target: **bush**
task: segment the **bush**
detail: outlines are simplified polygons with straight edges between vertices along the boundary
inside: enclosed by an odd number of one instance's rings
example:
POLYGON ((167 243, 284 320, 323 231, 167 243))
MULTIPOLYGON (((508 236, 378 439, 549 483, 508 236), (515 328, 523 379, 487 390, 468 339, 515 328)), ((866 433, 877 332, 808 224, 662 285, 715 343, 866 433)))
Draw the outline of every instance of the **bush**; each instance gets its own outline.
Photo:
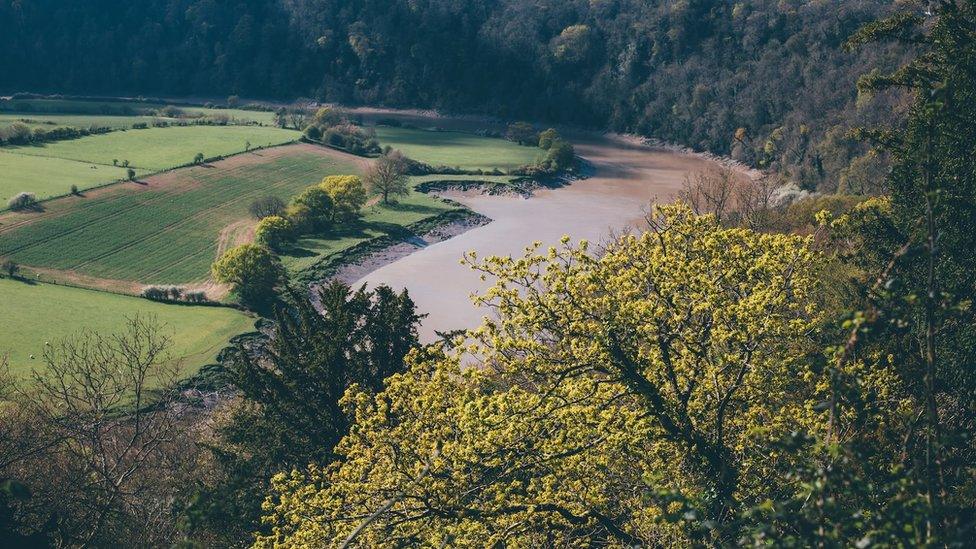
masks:
POLYGON ((7 275, 10 279, 16 278, 20 268, 19 264, 9 259, 5 259, 0 262, 0 270, 7 275))
POLYGON ((272 250, 279 250, 281 246, 293 239, 294 235, 294 229, 292 224, 288 219, 275 215, 263 218, 258 224, 255 231, 255 239, 257 243, 272 250))
MULTIPOLYGON (((136 173, 134 169, 128 167, 127 172, 127 179, 130 181, 134 181, 136 176, 136 173)), ((128 162, 127 160, 126 163, 128 162)))
POLYGON ((138 130, 141 129, 146 129, 148 128, 148 124, 144 122, 137 122, 132 125, 132 129, 138 130))
POLYGON ((70 193, 75 196, 79 195, 79 189, 77 185, 73 184, 70 188, 70 193))
POLYGON ((549 169, 556 172, 572 169, 575 165, 575 152, 573 146, 565 141, 559 140, 552 143, 545 158, 544 162, 549 169))
POLYGON ((15 211, 23 211, 37 209, 39 204, 34 193, 28 192, 20 192, 8 201, 8 209, 15 211))
POLYGON ((559 133, 554 128, 549 128, 539 134, 538 143, 539 148, 547 150, 551 148, 554 143, 561 140, 559 133))
POLYGON ((309 126, 305 131, 306 136, 310 139, 315 141, 319 141, 322 136, 322 132, 318 126, 309 126))

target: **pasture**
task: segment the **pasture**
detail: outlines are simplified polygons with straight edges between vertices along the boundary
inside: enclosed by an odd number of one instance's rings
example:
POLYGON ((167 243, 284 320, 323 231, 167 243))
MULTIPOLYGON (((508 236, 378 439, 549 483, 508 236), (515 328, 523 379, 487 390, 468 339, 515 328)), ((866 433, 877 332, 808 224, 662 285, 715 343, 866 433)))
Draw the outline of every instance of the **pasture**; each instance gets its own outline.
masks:
POLYGON ((245 150, 245 143, 250 142, 252 147, 269 146, 296 140, 299 136, 298 132, 276 128, 249 126, 184 126, 122 131, 32 146, 8 147, 4 150, 26 155, 59 158, 113 166, 113 160, 128 160, 131 167, 153 171, 159 171, 192 162, 196 153, 203 153, 206 158, 228 155, 245 150))
POLYGON ((390 146, 401 151, 410 158, 435 166, 457 167, 468 170, 490 170, 495 169, 508 170, 536 162, 541 156, 543 151, 534 147, 521 146, 503 139, 480 136, 475 134, 450 131, 437 131, 398 127, 376 126, 375 130, 377 139, 382 146, 390 146))
POLYGON ((64 159, 30 156, 6 152, 0 148, 0 209, 4 208, 11 197, 20 192, 28 190, 35 193, 39 199, 68 194, 72 183, 82 189, 87 189, 104 183, 126 178, 125 168, 92 164, 64 159))
POLYGON ((342 155, 309 145, 296 145, 241 155, 216 164, 171 172, 147 179, 144 184, 126 183, 99 191, 99 196, 89 199, 71 197, 47 203, 45 212, 34 214, 8 213, 0 217, 0 256, 7 256, 24 265, 71 272, 86 276, 118 280, 134 280, 146 284, 180 284, 206 281, 223 234, 232 240, 241 222, 250 223, 248 207, 255 198, 271 195, 287 200, 309 185, 317 183, 326 175, 360 172, 359 165, 342 155))
POLYGON ((152 302, 145 299, 70 287, 18 281, 0 278, 0 301, 3 305, 3 312, 0 316, 0 355, 7 354, 12 373, 19 378, 28 375, 31 370, 43 368, 42 355, 45 343, 78 333, 82 328, 104 334, 116 332, 123 328, 127 319, 138 315, 145 318, 155 318, 172 341, 171 354, 173 359, 181 359, 186 375, 192 375, 201 366, 212 361, 233 336, 252 330, 254 319, 237 310, 219 307, 175 305, 152 302))

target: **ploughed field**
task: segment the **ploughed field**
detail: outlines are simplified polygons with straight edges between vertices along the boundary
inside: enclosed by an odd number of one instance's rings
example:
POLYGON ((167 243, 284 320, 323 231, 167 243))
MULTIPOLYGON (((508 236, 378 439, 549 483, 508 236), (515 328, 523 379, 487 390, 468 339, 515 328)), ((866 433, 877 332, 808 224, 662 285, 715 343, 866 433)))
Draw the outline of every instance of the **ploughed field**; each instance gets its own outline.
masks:
POLYGON ((73 184, 83 191, 92 187, 125 178, 127 169, 121 165, 127 162, 135 171, 137 177, 192 163, 199 152, 207 158, 229 155, 244 151, 249 143, 252 148, 276 145, 296 140, 299 136, 298 132, 278 128, 257 126, 198 126, 194 125, 119 131, 42 144, 0 148, 0 164, 10 176, 0 176, 0 206, 4 206, 9 198, 20 192, 33 192, 40 199, 67 194, 73 184))
MULTIPOLYGON (((90 198, 69 197, 49 204, 45 212, 38 214, 6 214, 0 218, 0 255, 29 266, 60 270, 100 278, 137 281, 146 284, 181 284, 206 280, 221 243, 222 232, 236 222, 249 219, 248 206, 256 199, 270 194, 286 200, 327 175, 359 172, 358 167, 312 146, 298 145, 250 153, 209 166, 198 166, 150 178, 141 183, 125 183, 102 190, 102 195, 90 198)), ((224 233, 226 238, 235 238, 234 234, 224 233)))

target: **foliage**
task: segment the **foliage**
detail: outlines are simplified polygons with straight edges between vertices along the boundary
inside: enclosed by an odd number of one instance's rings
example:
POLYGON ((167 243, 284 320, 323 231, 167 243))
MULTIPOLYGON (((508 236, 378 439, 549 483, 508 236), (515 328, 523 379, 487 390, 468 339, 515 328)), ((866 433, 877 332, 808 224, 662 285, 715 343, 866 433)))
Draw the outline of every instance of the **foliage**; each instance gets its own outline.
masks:
POLYGON ((842 229, 861 229, 859 237, 867 247, 860 264, 873 266, 877 277, 854 319, 858 330, 846 355, 863 357, 869 368, 889 367, 899 378, 897 395, 904 403, 904 422, 887 438, 873 436, 871 423, 852 422, 859 435, 879 447, 874 459, 883 461, 887 455, 896 455, 906 481, 926 505, 918 520, 924 521, 920 543, 939 545, 964 542, 976 514, 971 497, 974 485, 971 465, 976 449, 972 435, 976 383, 971 366, 976 344, 976 312, 973 308, 972 272, 976 272, 976 232, 973 228, 973 204, 976 197, 976 157, 973 149, 976 131, 971 121, 976 114, 976 83, 972 69, 976 64, 976 6, 971 2, 940 2, 931 4, 923 16, 909 10, 865 27, 851 41, 852 47, 879 41, 904 41, 918 46, 918 56, 893 72, 872 71, 857 84, 864 93, 882 93, 893 87, 911 90, 915 97, 906 126, 860 132, 869 137, 883 136, 880 145, 893 161, 887 183, 891 200, 872 201, 853 219, 843 220, 842 229))
POLYGON ((223 95, 228 93, 283 99, 305 96, 321 101, 350 104, 379 104, 492 114, 507 118, 568 122, 648 135, 775 168, 788 173, 804 188, 835 188, 840 170, 868 148, 859 143, 829 139, 828 134, 843 135, 850 126, 878 120, 898 100, 885 95, 859 102, 852 82, 868 67, 890 68, 909 48, 895 47, 847 53, 838 47, 861 25, 898 7, 887 0, 829 2, 746 0, 738 2, 670 1, 517 0, 436 2, 420 9, 414 0, 345 5, 332 0, 213 4, 200 0, 156 0, 132 10, 120 0, 73 9, 6 0, 0 4, 0 51, 16 52, 0 60, 10 89, 56 89, 85 93, 149 93, 223 95), (150 75, 145 70, 157 58, 171 61, 150 75), (767 153, 764 146, 778 129, 773 149, 767 153), (97 40, 85 41, 90 29, 99 29, 97 40))
POLYGON ((227 251, 214 262, 212 268, 212 276, 217 283, 231 284, 244 303, 252 305, 266 304, 274 298, 274 289, 283 276, 283 270, 278 259, 265 248, 252 244, 242 244, 227 251))
POLYGON ((333 218, 334 203, 328 192, 321 185, 312 185, 294 197, 286 214, 297 230, 304 232, 310 232, 323 229, 329 226, 333 218))
POLYGON ((366 186, 371 193, 380 195, 384 204, 390 203, 390 197, 405 196, 409 193, 406 162, 402 154, 397 151, 393 151, 378 158, 367 170, 364 179, 366 186))
POLYGON ((498 280, 477 302, 491 306, 499 316, 469 335, 478 343, 461 349, 479 358, 480 368, 461 368, 460 355, 444 356, 437 352, 415 352, 409 372, 392 378, 377 399, 352 389, 344 401, 357 413, 355 427, 337 449, 345 459, 331 468, 312 467, 304 474, 278 475, 267 508, 274 531, 258 543, 338 544, 362 524, 357 544, 392 546, 409 539, 422 544, 491 545, 497 541, 531 546, 606 543, 636 545, 679 540, 680 532, 659 520, 670 509, 654 495, 674 489, 701 503, 720 543, 738 539, 729 515, 789 485, 787 471, 803 453, 768 453, 760 443, 801 426, 818 431, 824 419, 802 403, 816 393, 816 374, 806 367, 803 336, 818 326, 815 274, 820 261, 803 238, 721 228, 712 217, 695 217, 685 205, 662 207, 650 233, 620 237, 595 258, 585 243, 541 253, 533 246, 523 258, 468 258, 476 268, 498 280))
POLYGON ((219 426, 220 439, 214 449, 221 473, 219 484, 210 487, 198 504, 211 527, 242 538, 256 526, 260 515, 260 503, 273 474, 296 467, 303 468, 309 463, 327 463, 334 459, 333 447, 348 431, 350 419, 339 406, 339 401, 347 388, 354 384, 373 393, 382 390, 384 378, 405 369, 404 358, 410 348, 417 344, 417 330, 420 317, 405 290, 398 294, 385 285, 370 291, 361 288, 355 291, 336 281, 318 290, 319 313, 303 296, 296 296, 294 308, 278 310, 275 333, 266 355, 253 356, 243 349, 237 354, 233 369, 234 382, 244 397, 219 426))
POLYGON ((540 133, 539 132, 538 143, 539 148, 546 150, 550 149, 554 143, 561 140, 559 133, 554 128, 550 128, 540 133))
POLYGON ((543 165, 549 170, 556 173, 572 169, 576 164, 575 151, 573 145, 568 142, 560 140, 556 140, 550 144, 543 165))
POLYGON ((539 136, 532 125, 526 122, 515 122, 508 125, 505 135, 508 140, 515 142, 521 145, 535 146, 539 144, 539 136))
POLYGON ((0 270, 9 278, 15 278, 21 267, 14 261, 10 259, 2 259, 0 262, 0 270))
POLYGON ((255 241, 259 244, 267 247, 272 250, 278 250, 286 243, 294 239, 294 228, 292 224, 288 219, 276 215, 272 215, 264 218, 258 223, 255 232, 255 241))
POLYGON ((33 210, 38 208, 39 204, 34 193, 30 192, 20 192, 8 201, 7 206, 10 210, 19 211, 33 210))
POLYGON ((334 221, 341 219, 346 220, 356 217, 362 207, 366 204, 367 194, 361 178, 355 175, 337 175, 325 177, 319 185, 328 193, 332 200, 334 221))

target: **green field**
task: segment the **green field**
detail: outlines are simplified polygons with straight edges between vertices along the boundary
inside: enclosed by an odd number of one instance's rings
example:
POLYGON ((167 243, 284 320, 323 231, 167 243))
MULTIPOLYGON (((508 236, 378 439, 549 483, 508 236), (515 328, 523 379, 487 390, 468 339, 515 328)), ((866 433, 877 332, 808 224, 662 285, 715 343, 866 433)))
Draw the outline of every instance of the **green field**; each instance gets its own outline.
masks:
MULTIPOLYGON (((0 113, 16 113, 17 117, 37 118, 39 114, 62 115, 93 115, 130 117, 143 116, 152 117, 167 104, 139 102, 45 99, 14 99, 0 102, 0 113)), ((270 111, 256 111, 240 109, 225 109, 207 108, 200 106, 183 106, 174 106, 190 116, 212 116, 224 114, 236 120, 267 125, 274 125, 274 113, 270 111)))
POLYGON ((299 136, 298 132, 276 128, 249 126, 188 126, 182 127, 152 128, 111 133, 33 146, 8 147, 4 150, 25 155, 59 158, 112 166, 114 160, 128 160, 132 167, 154 171, 158 171, 185 164, 191 163, 198 152, 208 158, 232 154, 244 150, 247 141, 254 147, 274 145, 296 140, 299 136))
POLYGON ((28 374, 32 368, 42 368, 44 363, 40 359, 46 342, 77 333, 83 328, 105 334, 115 332, 123 328, 127 318, 137 315, 148 318, 154 317, 172 339, 171 353, 174 359, 182 358, 186 374, 190 375, 203 365, 212 361, 232 336, 253 330, 253 319, 234 309, 202 306, 167 305, 138 298, 76 288, 44 284, 33 284, 0 278, 0 301, 3 312, 0 316, 0 355, 7 354, 13 374, 20 376, 28 374))
POLYGON ((502 139, 485 137, 469 133, 375 126, 377 139, 382 146, 390 146, 401 151, 410 158, 435 166, 446 166, 472 170, 480 169, 489 170, 496 168, 506 170, 533 163, 538 160, 542 152, 538 148, 522 146, 502 139))
POLYGON ((248 206, 257 197, 272 195, 287 200, 309 185, 319 182, 325 175, 358 172, 354 166, 319 154, 303 152, 277 158, 268 162, 228 168, 195 167, 173 175, 175 181, 157 188, 146 189, 136 184, 130 184, 94 199, 71 199, 70 206, 30 225, 0 233, 0 256, 8 256, 25 265, 74 271, 84 275, 121 280, 133 280, 148 284, 176 284, 205 280, 216 254, 220 232, 233 223, 249 219, 248 206))
POLYGON ((6 147, 0 150, 0 164, 6 169, 0 177, 0 197, 6 197, 0 208, 5 205, 10 196, 23 191, 33 192, 41 199, 66 193, 74 183, 82 190, 125 177, 125 169, 114 168, 113 162, 128 160, 138 176, 190 163, 198 152, 204 154, 206 158, 233 154, 244 150, 247 141, 254 147, 273 145, 293 141, 299 136, 298 132, 276 128, 252 126, 189 126, 120 131, 34 146, 6 147))
POLYGON ((309 267, 327 256, 340 252, 363 241, 383 235, 402 227, 455 208, 441 200, 419 192, 412 191, 408 196, 399 198, 398 203, 386 205, 379 203, 364 208, 362 218, 356 223, 341 227, 327 234, 300 239, 296 244, 295 252, 281 254, 282 262, 290 272, 295 273, 309 267))
POLYGON ((126 169, 92 164, 70 160, 22 155, 5 152, 0 148, 0 209, 4 209, 10 198, 19 192, 28 190, 35 193, 40 199, 69 193, 72 184, 84 189, 126 177, 126 169))

